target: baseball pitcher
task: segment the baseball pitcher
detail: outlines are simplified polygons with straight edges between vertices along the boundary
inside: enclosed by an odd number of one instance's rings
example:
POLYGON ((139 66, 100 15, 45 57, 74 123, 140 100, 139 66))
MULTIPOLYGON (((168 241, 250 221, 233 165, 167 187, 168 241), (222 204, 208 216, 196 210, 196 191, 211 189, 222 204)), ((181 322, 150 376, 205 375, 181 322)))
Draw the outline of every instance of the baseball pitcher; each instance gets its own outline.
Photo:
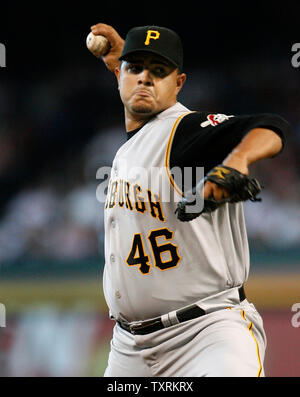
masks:
POLYGON ((290 127, 284 119, 274 114, 238 115, 190 110, 176 99, 187 77, 183 70, 183 51, 180 38, 175 32, 164 27, 152 26, 135 27, 129 31, 124 41, 112 26, 100 23, 91 28, 92 34, 106 36, 111 48, 102 58, 109 70, 115 74, 124 111, 127 140, 119 149, 113 161, 105 209, 105 264, 103 287, 111 318, 115 323, 107 368, 104 377, 149 377, 264 376, 264 360, 266 341, 262 318, 252 303, 246 298, 244 286, 249 274, 249 251, 242 203, 247 200, 256 201, 261 199, 261 186, 257 180, 249 176, 249 166, 260 160, 273 157, 281 151, 284 145, 284 136, 290 127))

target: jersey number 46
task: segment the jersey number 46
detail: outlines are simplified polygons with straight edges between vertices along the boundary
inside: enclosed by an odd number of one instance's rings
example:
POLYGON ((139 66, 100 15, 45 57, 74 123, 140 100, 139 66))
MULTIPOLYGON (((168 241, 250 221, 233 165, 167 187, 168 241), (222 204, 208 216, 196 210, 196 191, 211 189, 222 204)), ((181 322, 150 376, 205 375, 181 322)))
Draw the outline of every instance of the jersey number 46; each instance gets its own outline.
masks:
MULTIPOLYGON (((166 228, 160 229, 151 231, 147 238, 149 240, 154 260, 154 266, 163 271, 177 266, 181 258, 178 253, 178 247, 170 242, 158 245, 158 239, 162 238, 165 240, 172 240, 174 233, 166 228)), ((136 233, 133 238, 131 250, 125 262, 130 266, 139 266, 138 270, 144 275, 150 273, 151 267, 149 255, 146 254, 144 247, 143 239, 141 233, 136 233)))

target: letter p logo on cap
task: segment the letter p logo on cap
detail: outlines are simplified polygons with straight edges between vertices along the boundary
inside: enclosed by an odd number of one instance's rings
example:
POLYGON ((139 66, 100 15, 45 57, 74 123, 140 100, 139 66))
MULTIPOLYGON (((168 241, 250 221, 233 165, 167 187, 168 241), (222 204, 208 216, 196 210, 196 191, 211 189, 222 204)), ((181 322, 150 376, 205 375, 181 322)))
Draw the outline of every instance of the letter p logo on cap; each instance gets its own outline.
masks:
POLYGON ((148 30, 147 33, 146 39, 144 44, 147 45, 149 45, 151 39, 156 40, 159 38, 160 34, 160 32, 152 30, 148 30))

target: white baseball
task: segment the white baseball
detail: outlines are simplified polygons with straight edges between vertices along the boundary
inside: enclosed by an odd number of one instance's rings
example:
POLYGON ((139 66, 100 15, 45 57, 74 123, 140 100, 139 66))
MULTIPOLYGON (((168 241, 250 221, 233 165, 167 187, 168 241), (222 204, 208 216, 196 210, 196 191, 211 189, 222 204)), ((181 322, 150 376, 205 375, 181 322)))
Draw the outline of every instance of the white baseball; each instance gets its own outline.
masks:
POLYGON ((94 35, 91 31, 87 37, 86 42, 86 44, 88 49, 96 56, 100 56, 104 55, 109 51, 110 47, 110 46, 109 42, 105 36, 101 35, 94 35))

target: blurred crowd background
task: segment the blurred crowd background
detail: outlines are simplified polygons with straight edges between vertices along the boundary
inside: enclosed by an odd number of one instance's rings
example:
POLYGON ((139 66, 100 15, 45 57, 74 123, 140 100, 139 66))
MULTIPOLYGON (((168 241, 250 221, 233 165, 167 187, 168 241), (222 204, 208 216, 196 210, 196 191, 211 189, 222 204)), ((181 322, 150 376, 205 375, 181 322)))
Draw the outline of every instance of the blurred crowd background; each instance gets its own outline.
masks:
MULTIPOLYGON (((7 67, 0 69, 0 275, 3 280, 1 301, 9 307, 10 302, 19 303, 5 283, 35 280, 52 268, 51 277, 61 279, 61 268, 70 279, 77 272, 85 280, 97 277, 100 292, 104 244, 103 203, 96 199, 97 169, 110 165, 115 153, 126 138, 123 122, 123 110, 114 76, 107 71, 104 65, 87 51, 84 42, 90 26, 98 22, 110 23, 124 36, 132 26, 150 24, 164 25, 177 31, 182 37, 185 50, 184 72, 189 76, 178 100, 191 109, 231 114, 276 113, 290 122, 292 127, 283 152, 275 159, 262 161, 251 169, 263 184, 263 202, 244 204, 251 252, 254 258, 261 253, 272 254, 279 269, 287 265, 284 260, 293 252, 292 259, 287 261, 293 272, 298 273, 300 237, 300 69, 292 66, 292 44, 300 41, 300 35, 295 33, 292 19, 297 10, 287 4, 269 7, 258 2, 241 3, 237 6, 198 6, 196 13, 191 6, 180 15, 168 9, 136 13, 133 5, 123 6, 102 5, 92 13, 75 5, 70 13, 67 8, 49 7, 45 14, 42 9, 33 10, 23 5, 15 15, 9 6, 1 12, 0 41, 7 46, 7 67), (5 300, 4 291, 11 297, 5 300)), ((108 345, 111 324, 106 323, 107 312, 84 311, 85 321, 77 316, 79 308, 75 305, 64 316, 50 299, 42 308, 23 307, 21 311, 13 305, 10 326, 0 330, 0 376, 62 376, 101 375, 103 363, 93 367, 84 359, 85 355, 96 362, 108 345), (98 357, 88 355, 96 342, 98 357), (79 339, 87 341, 77 349, 79 339), (30 350, 31 367, 27 359, 30 350)), ((260 263, 257 269, 261 272, 272 267, 260 263)), ((36 296, 31 298, 35 305, 40 299, 36 296)))

